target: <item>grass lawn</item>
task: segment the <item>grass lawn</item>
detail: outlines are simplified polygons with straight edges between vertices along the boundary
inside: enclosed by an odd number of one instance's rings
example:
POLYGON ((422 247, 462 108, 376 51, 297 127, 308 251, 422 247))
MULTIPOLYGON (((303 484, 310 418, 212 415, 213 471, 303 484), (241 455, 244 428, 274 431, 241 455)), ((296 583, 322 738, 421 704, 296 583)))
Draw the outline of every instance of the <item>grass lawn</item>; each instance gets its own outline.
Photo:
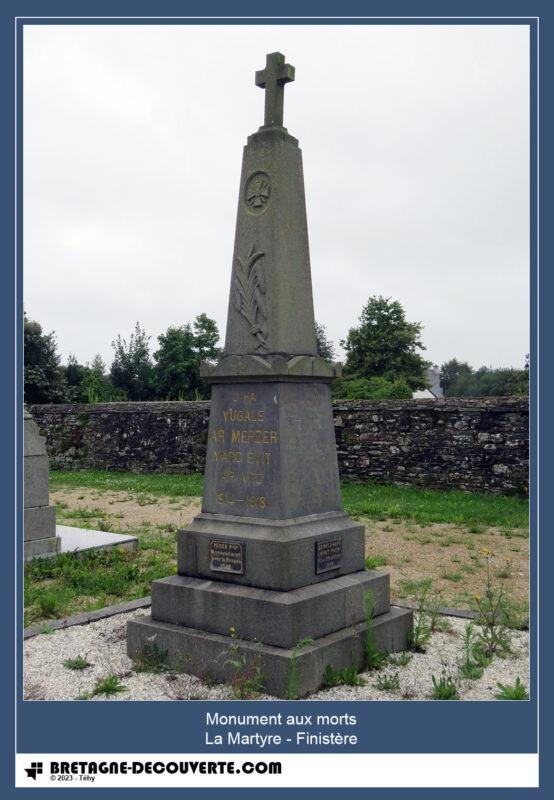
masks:
MULTIPOLYGON (((345 512, 356 517, 411 519, 420 523, 438 522, 457 523, 516 528, 528 528, 528 500, 518 497, 495 496, 457 491, 443 491, 357 482, 343 482, 342 489, 345 512)), ((202 475, 162 474, 138 474, 98 471, 54 471, 50 473, 51 491, 61 488, 86 488, 100 490, 125 491, 140 495, 176 497, 202 496, 203 479, 202 475)))
MULTIPOLYGON (((483 553, 491 550, 495 555, 495 574, 515 612, 525 614, 527 607, 528 553, 528 502, 521 498, 418 489, 363 483, 346 483, 342 486, 345 511, 366 524, 366 550, 369 568, 383 569, 391 573, 392 597, 411 600, 421 592, 422 582, 441 595, 444 605, 471 607, 473 595, 480 591, 486 557, 483 553)), ((25 625, 31 625, 147 595, 152 580, 176 572, 176 529, 187 525, 198 511, 203 479, 201 475, 116 473, 99 471, 50 472, 51 502, 56 503, 58 523, 95 529, 123 531, 136 535, 140 541, 137 553, 124 550, 78 556, 69 554, 50 559, 33 561, 25 566, 25 625)))

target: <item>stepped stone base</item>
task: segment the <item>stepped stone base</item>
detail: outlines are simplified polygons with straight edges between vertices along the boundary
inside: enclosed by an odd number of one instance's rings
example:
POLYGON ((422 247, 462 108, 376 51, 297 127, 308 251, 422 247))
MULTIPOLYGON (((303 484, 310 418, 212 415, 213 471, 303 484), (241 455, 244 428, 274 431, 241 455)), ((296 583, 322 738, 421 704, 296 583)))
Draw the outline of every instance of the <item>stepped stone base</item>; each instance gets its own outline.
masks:
MULTIPOLYGON (((330 664, 337 670, 355 663, 359 670, 364 666, 364 645, 367 627, 364 621, 322 637, 296 652, 292 649, 241 640, 237 643, 239 654, 245 657, 248 664, 259 663, 266 692, 277 697, 286 697, 292 669, 295 663, 297 697, 303 697, 321 688, 325 667, 330 664)), ((210 677, 222 682, 230 682, 235 672, 230 664, 232 639, 228 636, 153 620, 149 617, 129 620, 127 631, 127 651, 131 658, 139 657, 145 646, 154 645, 166 652, 169 663, 180 663, 187 673, 203 678, 210 677)), ((393 607, 390 611, 375 618, 373 622, 375 641, 379 649, 395 653, 406 648, 412 625, 412 611, 393 607)))
POLYGON ((233 625, 241 638, 279 647, 293 647, 304 638, 316 639, 363 621, 365 617, 364 593, 371 590, 375 616, 389 612, 389 574, 362 570, 358 572, 288 592, 278 592, 178 575, 152 582, 152 619, 186 627, 227 635, 233 625))

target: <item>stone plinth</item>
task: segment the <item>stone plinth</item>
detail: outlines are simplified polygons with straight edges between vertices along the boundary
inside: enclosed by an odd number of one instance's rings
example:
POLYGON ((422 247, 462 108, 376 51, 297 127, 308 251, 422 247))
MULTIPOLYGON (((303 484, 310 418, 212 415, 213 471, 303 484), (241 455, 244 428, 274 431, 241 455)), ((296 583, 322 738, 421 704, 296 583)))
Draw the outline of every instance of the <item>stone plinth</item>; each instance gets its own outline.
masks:
POLYGON ((36 557, 53 555, 59 552, 60 546, 60 541, 56 534, 55 508, 49 505, 48 476, 48 458, 46 452, 45 440, 40 434, 36 424, 26 409, 24 415, 24 559, 28 560, 36 557))

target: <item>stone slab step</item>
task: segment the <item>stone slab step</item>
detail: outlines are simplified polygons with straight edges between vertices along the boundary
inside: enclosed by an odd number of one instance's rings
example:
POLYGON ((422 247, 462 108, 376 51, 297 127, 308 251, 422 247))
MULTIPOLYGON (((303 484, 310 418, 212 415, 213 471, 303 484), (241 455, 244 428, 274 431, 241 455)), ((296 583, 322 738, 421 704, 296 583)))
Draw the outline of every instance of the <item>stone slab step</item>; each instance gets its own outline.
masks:
MULTIPOLYGON (((355 663, 358 669, 363 668, 365 656, 364 645, 368 626, 363 622, 328 635, 297 651, 240 640, 237 643, 238 655, 245 658, 248 665, 258 664, 263 676, 264 691, 277 697, 287 697, 295 674, 296 697, 303 697, 318 690, 322 684, 324 671, 328 663, 338 670, 355 663)), ((187 673, 224 682, 232 681, 234 671, 230 662, 232 641, 230 637, 152 620, 150 616, 129 620, 127 627, 127 654, 132 658, 139 658, 145 647, 155 645, 162 651, 166 651, 169 663, 180 664, 187 673)), ((412 611, 394 607, 373 621, 374 640, 380 649, 398 653, 408 647, 408 633, 412 630, 412 611)))
POLYGON ((154 581, 152 585, 152 619, 160 621, 226 635, 233 626, 240 638, 281 647, 293 647, 306 636, 315 639, 365 620, 364 592, 372 592, 375 616, 389 612, 389 573, 363 570, 287 592, 281 592, 178 575, 154 581))

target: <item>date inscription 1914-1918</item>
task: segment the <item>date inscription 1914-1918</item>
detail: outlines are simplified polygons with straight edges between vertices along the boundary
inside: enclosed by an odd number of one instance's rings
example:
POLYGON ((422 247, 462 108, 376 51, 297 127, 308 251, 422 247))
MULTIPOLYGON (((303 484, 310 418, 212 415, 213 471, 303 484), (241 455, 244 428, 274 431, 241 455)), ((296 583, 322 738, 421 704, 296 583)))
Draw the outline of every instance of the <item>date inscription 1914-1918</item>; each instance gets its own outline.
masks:
POLYGON ((240 574, 244 574, 244 546, 242 542, 221 540, 210 540, 210 569, 213 571, 240 574))
POLYGON ((316 542, 316 574, 326 572, 340 567, 342 559, 342 536, 316 542))

